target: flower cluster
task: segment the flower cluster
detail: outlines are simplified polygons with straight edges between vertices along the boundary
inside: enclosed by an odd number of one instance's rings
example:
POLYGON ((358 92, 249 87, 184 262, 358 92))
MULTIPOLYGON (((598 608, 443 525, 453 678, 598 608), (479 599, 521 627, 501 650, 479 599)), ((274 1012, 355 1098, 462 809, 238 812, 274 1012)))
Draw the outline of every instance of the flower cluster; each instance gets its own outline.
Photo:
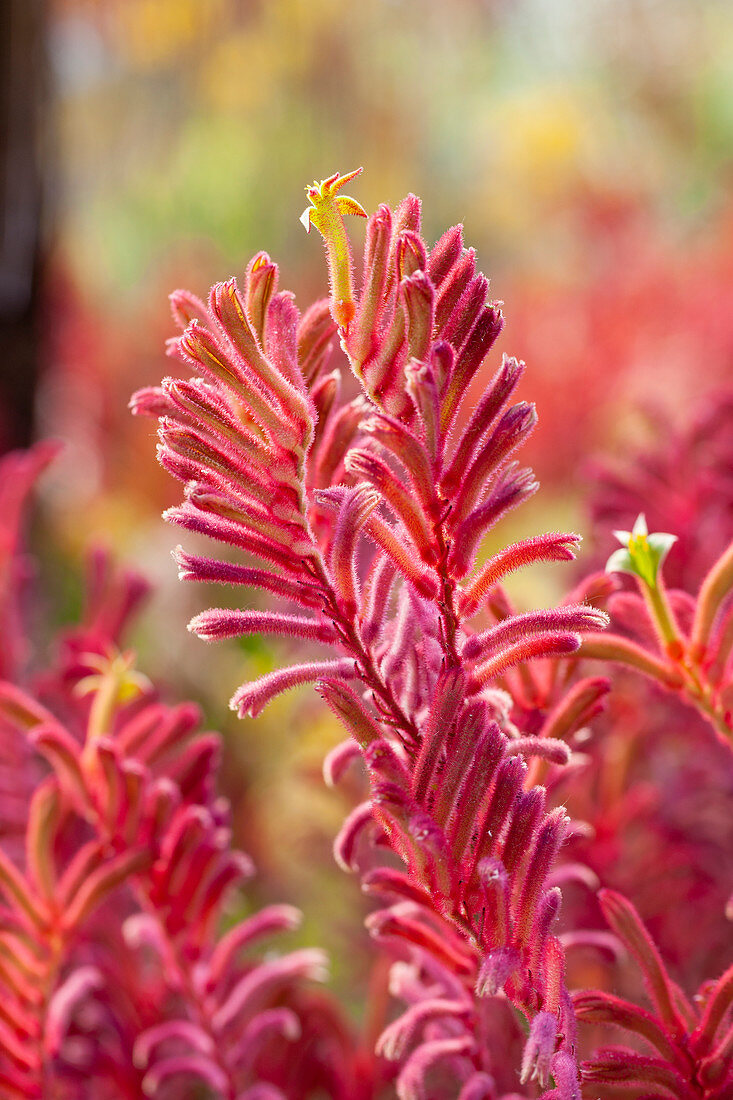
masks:
POLYGON ((472 386, 503 326, 503 315, 457 225, 426 246, 417 197, 368 213, 343 191, 359 171, 310 185, 302 223, 323 236, 331 294, 300 313, 267 252, 254 256, 243 279, 216 284, 206 302, 181 289, 170 298, 179 334, 167 343, 177 374, 133 396, 132 411, 158 420, 160 464, 184 485, 184 500, 165 514, 174 526, 221 544, 213 557, 177 547, 173 554, 182 579, 233 586, 242 601, 196 614, 189 629, 204 641, 258 635, 282 639, 301 656, 236 689, 230 704, 241 718, 255 718, 281 693, 309 683, 348 734, 324 759, 324 781, 355 795, 333 847, 337 864, 357 877, 371 907, 365 922, 377 962, 363 1043, 322 990, 327 958, 317 947, 253 956, 251 945, 296 928, 300 914, 286 903, 243 914, 241 888, 254 872, 250 859, 232 845, 230 805, 217 791, 221 738, 201 729, 197 707, 164 703, 121 642, 125 626, 148 589, 136 574, 115 570, 104 553, 92 555, 85 615, 42 668, 24 633, 22 591, 29 574, 19 533, 25 498, 54 450, 44 445, 0 464, 0 794, 0 1091, 3 1096, 95 1100, 146 1095, 164 1100, 388 1100, 504 1100, 729 1100, 733 1095, 733 974, 724 893, 733 850, 729 808, 733 790, 733 559, 727 515, 732 503, 723 415, 703 417, 687 442, 644 457, 646 474, 634 483, 601 477, 593 506, 605 567, 582 577, 558 606, 528 610, 514 606, 504 581, 524 566, 572 561, 581 541, 575 532, 542 533, 485 553, 485 535, 538 488, 515 454, 536 425, 535 407, 514 397, 525 364, 504 355, 481 394, 472 386), (690 459, 689 483, 705 487, 714 468, 715 493, 691 491, 676 519, 670 487, 681 454, 690 459), (366 218, 363 274, 357 279, 345 217, 366 218), (607 1024, 626 1032, 625 1046, 601 1047, 607 1024), (621 546, 609 558, 611 517, 621 546))
MULTIPOLYGON (((299 1096, 301 1079, 341 1097, 349 1095, 350 1053, 339 1018, 321 1010, 320 1048, 313 1041, 308 1016, 319 1004, 307 987, 325 978, 326 958, 321 950, 304 948, 257 963, 245 953, 251 944, 297 926, 300 914, 290 905, 272 905, 233 924, 222 937, 219 926, 228 896, 254 873, 250 858, 230 847, 229 806, 215 791, 220 742, 217 734, 199 732, 199 710, 190 703, 169 707, 158 700, 150 682, 135 669, 133 652, 118 650, 119 634, 146 588, 134 574, 114 574, 105 555, 94 556, 90 581, 91 615, 64 639, 57 663, 47 672, 0 682, 0 724, 4 784, 9 783, 8 762, 13 758, 16 798, 25 802, 23 820, 0 844, 0 970, 4 990, 0 1010, 0 1081, 6 1097, 190 1096, 194 1081, 219 1097, 265 1100, 299 1096)), ((0 472, 1 489, 18 503, 48 456, 43 450, 6 459, 0 472)), ((4 516, 10 547, 15 543, 17 511, 4 516)))
MULTIPOLYGON (((713 390, 694 411, 689 425, 674 426, 661 419, 654 442, 629 453, 625 466, 615 471, 600 466, 589 498, 598 561, 605 561, 614 540, 611 527, 637 528, 615 533, 622 545, 608 563, 614 588, 605 598, 613 629, 587 641, 610 655, 613 686, 606 712, 595 720, 593 734, 584 741, 587 765, 563 790, 571 813, 588 821, 588 835, 576 842, 576 851, 603 884, 632 898, 679 983, 691 992, 730 962, 730 924, 725 911, 733 880, 733 832, 730 809, 733 787, 730 732, 731 664, 727 633, 730 629, 730 591, 725 576, 731 533, 730 431, 732 406, 728 397, 713 390), (642 552, 645 540, 656 560, 628 561, 625 552, 632 537, 642 552), (704 650, 693 644, 693 638, 705 638, 704 650)), ((572 924, 598 924, 600 915, 591 895, 574 892, 572 924)))
MULTIPOLYGON (((234 280, 214 286, 207 305, 180 291, 171 298, 183 334, 169 343, 169 354, 195 373, 135 395, 133 411, 160 417, 160 462, 186 484, 186 500, 166 518, 259 558, 264 568, 175 552, 182 576, 259 587, 286 602, 285 610, 214 609, 196 616, 189 628, 207 640, 256 632, 285 635, 329 647, 334 655, 281 669, 239 689, 231 702, 240 714, 256 715, 274 695, 297 684, 312 681, 355 740, 338 755, 334 768, 360 750, 370 782, 370 799, 352 812, 336 844, 343 865, 357 868, 363 842, 392 849, 403 868, 373 866, 364 881, 391 901, 369 921, 373 936, 429 952, 475 1000, 504 994, 526 1019, 529 1030, 521 1074, 566 1097, 576 1095, 574 1017, 565 984, 563 952, 553 931, 561 894, 547 882, 569 824, 563 807, 551 807, 544 787, 531 779, 530 760, 555 770, 568 764, 572 754, 560 734, 571 731, 606 688, 590 681, 567 700, 556 698, 548 728, 520 729, 512 719, 511 677, 530 662, 550 663, 578 652, 583 632, 603 630, 607 616, 587 601, 522 614, 494 613, 502 579, 525 564, 572 559, 579 536, 555 533, 521 540, 479 564, 480 539, 503 515, 537 489, 532 474, 512 457, 535 425, 535 410, 524 401, 509 405, 524 365, 506 357, 473 409, 465 391, 502 328, 502 316, 456 226, 428 250, 420 235, 420 202, 411 195, 393 212, 384 205, 368 220, 362 290, 354 295, 351 254, 342 216, 364 211, 339 190, 354 174, 312 186, 304 221, 324 235, 333 296, 299 316, 289 293, 276 293, 277 269, 264 253, 252 260, 241 290, 234 280), (326 370, 330 339, 337 331, 353 377, 326 370)), ((481 1095, 482 1051, 474 1035, 410 1061, 400 1077, 401 1096, 422 1096, 436 1059, 460 1057, 467 1095, 481 1095)), ((441 1017, 439 1008, 419 1012, 416 1027, 441 1017)))
POLYGON ((650 1012, 607 992, 589 991, 576 994, 573 1002, 580 1020, 614 1025, 641 1040, 655 1053, 643 1054, 630 1047, 601 1048, 583 1067, 585 1080, 593 1086, 620 1088, 629 1096, 655 1095, 683 1100, 723 1100, 730 1095, 733 1082, 731 1059, 733 1052, 733 1032, 729 1016, 733 1000, 733 967, 728 968, 716 981, 706 982, 691 1001, 669 976, 656 947, 633 905, 620 894, 606 890, 600 892, 599 898, 606 919, 638 967, 654 1010, 650 1012))

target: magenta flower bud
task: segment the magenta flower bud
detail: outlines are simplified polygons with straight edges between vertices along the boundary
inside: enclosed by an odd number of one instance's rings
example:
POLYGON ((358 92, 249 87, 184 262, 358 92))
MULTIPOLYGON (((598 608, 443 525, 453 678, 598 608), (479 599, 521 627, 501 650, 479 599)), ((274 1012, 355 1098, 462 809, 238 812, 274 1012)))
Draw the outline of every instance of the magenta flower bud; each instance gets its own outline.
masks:
POLYGON ((472 1037, 466 1035, 453 1038, 435 1039, 421 1044, 408 1060, 403 1069, 398 1080, 397 1091, 399 1100, 429 1100, 427 1076, 437 1063, 447 1060, 451 1061, 470 1052, 473 1045, 472 1037))
POLYGON ((178 575, 181 580, 240 585, 263 588, 275 595, 311 608, 321 608, 322 601, 313 585, 302 582, 294 582, 270 572, 186 553, 180 545, 171 554, 178 567, 178 575))
POLYGON ((430 710, 425 721, 419 753, 413 770, 413 789, 417 801, 423 800, 438 763, 441 752, 462 705, 465 695, 465 676, 461 669, 442 669, 436 684, 430 710))
POLYGON ((202 639, 208 641, 245 635, 253 633, 265 633, 310 639, 315 641, 330 642, 336 637, 332 627, 316 620, 297 616, 253 611, 242 611, 230 609, 211 609, 194 617, 188 625, 188 629, 202 639))
POLYGON ((367 830, 371 831, 374 824, 374 814, 371 802, 364 802, 355 808, 347 817, 334 841, 333 851, 336 862, 344 871, 353 871, 358 869, 357 859, 358 847, 367 830))
MULTIPOLYGON (((526 767, 520 759, 515 757, 505 757, 497 769, 495 782, 488 801, 484 808, 481 820, 480 836, 485 839, 484 844, 489 843, 494 837, 498 837, 506 821, 519 794, 526 767)), ((502 866, 502 873, 506 874, 506 869, 502 866)), ((479 858, 483 853, 479 847, 479 858)), ((479 864, 479 875, 483 877, 479 864)))
POLYGON ((362 430, 378 441, 404 466, 426 511, 431 510, 435 498, 434 475, 432 464, 423 444, 413 431, 398 420, 385 414, 378 413, 362 423, 362 430))
POLYGON ((521 402, 505 412, 465 472, 462 482, 456 493, 455 522, 465 517, 474 505, 488 476, 532 432, 537 420, 535 408, 525 402, 521 402))
POLYGON ((390 248, 392 240, 392 214, 387 204, 381 204, 369 219, 366 230, 364 264, 364 288, 362 297, 366 296, 376 306, 383 296, 390 248))
POLYGON ((377 720, 370 712, 364 703, 349 686, 338 681, 321 679, 318 684, 318 690, 320 695, 354 737, 362 748, 366 748, 369 744, 382 738, 383 731, 377 720))
POLYGON ((407 820, 407 815, 412 807, 411 802, 401 783, 382 778, 377 773, 372 780, 372 795, 375 806, 381 811, 400 821, 404 825, 407 820))
POLYGON ((378 867, 367 872, 362 879, 362 889, 364 893, 393 901, 407 901, 420 905, 429 905, 430 898, 427 892, 416 885, 408 875, 392 868, 378 867))
POLYGON ((301 1022, 293 1010, 286 1007, 276 1007, 260 1011, 246 1026, 239 1042, 235 1047, 235 1057, 239 1056, 240 1064, 250 1066, 254 1063, 264 1047, 274 1039, 284 1039, 292 1044, 302 1036, 301 1022))
POLYGON ((506 944, 508 932, 509 912, 508 908, 510 883, 506 869, 501 861, 495 858, 486 857, 480 860, 477 865, 476 870, 479 882, 482 888, 482 903, 484 926, 487 935, 491 937, 491 942, 499 946, 506 944))
MULTIPOLYGON (((441 340, 432 345, 429 362, 434 374, 435 382, 439 392, 444 389, 455 368, 455 350, 446 342, 441 340)), ((441 411, 441 430, 445 431, 447 420, 444 407, 441 411)))
POLYGON ((450 817, 451 823, 455 828, 456 818, 470 820, 472 815, 466 812, 463 795, 473 800, 477 797, 474 790, 464 791, 465 778, 471 773, 471 766, 475 758, 483 754, 484 746, 484 730, 488 723, 486 705, 482 700, 474 701, 463 709, 449 742, 446 737, 446 743, 449 747, 446 761, 437 784, 437 795, 433 811, 438 821, 443 825, 450 817))
POLYGON ((307 385, 312 385, 326 365, 332 346, 332 341, 337 329, 336 325, 331 316, 328 299, 321 299, 310 306, 299 319, 296 336, 298 360, 303 377, 307 385))
POLYGON ((244 975, 236 984, 212 1017, 212 1025, 217 1033, 240 1024, 243 1018, 261 1010, 264 1004, 287 986, 294 976, 317 982, 324 982, 328 976, 328 960, 324 952, 318 949, 301 949, 283 957, 264 962, 244 975))
POLYGON ((221 761, 221 741, 218 734, 201 734, 187 745, 183 751, 179 750, 175 765, 171 767, 171 771, 184 798, 190 801, 209 802, 215 789, 215 776, 221 761))
POLYGON ((435 322, 437 330, 444 340, 443 332, 451 316, 459 301, 471 283, 475 275, 475 250, 471 248, 464 251, 458 260, 451 268, 443 282, 436 302, 435 313, 435 322))
POLYGON ((554 1100, 581 1100, 582 1096, 576 1061, 567 1051, 559 1050, 555 1055, 552 1062, 551 1071, 556 1087, 551 1094, 554 1100))
POLYGON ((446 417, 448 421, 452 420, 453 415, 461 396, 503 329, 504 319, 499 303, 490 303, 485 306, 464 343, 457 358, 456 367, 446 398, 446 417))
POLYGON ((336 370, 321 377, 314 383, 310 393, 316 416, 316 426, 314 438, 314 446, 318 443, 323 436, 323 432, 332 410, 337 403, 341 386, 341 373, 336 370))
POLYGON ((173 404, 162 387, 144 387, 133 394, 129 402, 129 407, 133 415, 157 418, 163 416, 169 416, 175 412, 173 404))
POLYGON ((431 366, 418 360, 412 359, 405 366, 406 390, 419 414, 422 424, 422 430, 426 448, 431 460, 437 459, 439 447, 440 400, 435 375, 431 366))
POLYGON ((557 1038, 557 1022, 556 1017, 546 1012, 539 1012, 531 1022, 529 1036, 524 1047, 520 1080, 523 1085, 530 1080, 537 1080, 541 1088, 546 1088, 549 1083, 557 1038))
POLYGON ((520 379, 524 370, 524 364, 518 360, 505 357, 501 366, 492 380, 488 388, 479 401, 460 438, 449 468, 442 476, 441 484, 445 493, 452 493, 458 488, 470 460, 473 456, 481 440, 485 438, 499 412, 510 396, 520 379))
POLYGON ((214 1044, 212 1038, 197 1025, 189 1021, 181 1020, 170 1020, 146 1029, 136 1040, 133 1050, 133 1062, 138 1067, 147 1067, 153 1058, 158 1047, 175 1041, 179 1041, 201 1054, 210 1055, 214 1053, 214 1044))
POLYGON ((367 222, 364 261, 363 287, 357 307, 356 314, 347 338, 347 344, 354 369, 358 377, 361 373, 361 365, 374 353, 376 342, 376 329, 385 309, 386 293, 391 274, 389 269, 392 234, 392 216, 388 207, 382 204, 367 222))
MULTIPOLYGON (((473 864, 475 855, 485 838, 483 834, 483 815, 487 802, 486 794, 490 789, 504 751, 505 740, 496 722, 490 721, 485 723, 475 742, 475 752, 459 783, 450 813, 448 824, 451 848, 462 865, 473 864)), ((466 876, 466 885, 470 885, 470 876, 466 876)))
POLYGON ((472 690, 478 690, 514 666, 536 659, 572 655, 581 648, 582 636, 576 633, 559 632, 542 634, 508 646, 503 652, 479 665, 474 674, 471 684, 472 690))
POLYGON ((445 858, 446 843, 444 834, 429 814, 418 812, 410 817, 408 830, 409 836, 415 840, 420 847, 429 849, 437 854, 440 858, 445 858))
POLYGON ((658 950, 634 906, 620 893, 605 888, 599 894, 599 900, 605 917, 611 927, 633 955, 639 967, 649 994, 660 1018, 671 1031, 680 1035, 685 1034, 686 1024, 680 1013, 674 988, 663 964, 658 950))
POLYGON ((438 590, 437 580, 416 558, 413 547, 400 537, 374 513, 366 524, 367 534, 382 550, 400 574, 413 584, 417 592, 423 597, 429 599, 434 598, 438 590))
POLYGON ((393 219, 393 229, 394 239, 398 238, 404 231, 411 231, 419 235, 421 227, 421 199, 410 192, 395 208, 393 219))
POLYGON ((62 918, 62 927, 70 931, 81 924, 114 889, 137 872, 142 870, 152 862, 152 853, 144 850, 138 851, 133 850, 121 853, 93 871, 70 900, 62 918))
MULTIPOLYGON (((545 811, 546 803, 546 793, 545 788, 538 786, 526 792, 522 792, 514 806, 509 828, 503 845, 502 859, 507 871, 511 874, 529 849, 533 835, 545 811)), ((509 741, 506 747, 508 755, 512 755, 517 742, 509 741)))
MULTIPOLYGON (((167 377, 163 382, 163 391, 173 404, 173 416, 191 425, 203 426, 214 432, 218 437, 227 443, 237 446, 242 427, 229 403, 202 379, 193 379, 186 381, 167 377)), ((253 448, 258 441, 252 437, 253 448)))
POLYGON ((364 750, 364 758, 367 768, 377 776, 379 781, 393 784, 397 789, 409 786, 409 775, 404 764, 388 741, 381 739, 376 741, 372 741, 364 750))
POLYGON ((459 300, 441 335, 457 349, 461 348, 475 325, 486 303, 489 283, 483 275, 477 275, 469 284, 459 300))
POLYGON ((514 949, 509 947, 499 947, 490 951, 483 959, 478 974, 476 985, 476 992, 479 997, 495 996, 502 991, 506 983, 519 967, 520 959, 518 952, 514 949))
POLYGON ((591 1060, 583 1063, 583 1080, 592 1084, 599 1082, 621 1086, 643 1096, 661 1095, 673 1097, 677 1100, 696 1100, 700 1089, 687 1083, 679 1070, 659 1059, 639 1054, 629 1049, 609 1049, 602 1050, 591 1060))
POLYGON ((404 302, 407 322, 407 357, 422 360, 427 356, 432 336, 433 326, 433 288, 429 280, 420 269, 404 281, 400 287, 404 302))
POLYGON ((229 1088, 229 1081, 226 1073, 214 1062, 206 1056, 194 1054, 184 1055, 183 1054, 163 1059, 155 1064, 146 1074, 141 1085, 145 1096, 153 1097, 173 1078, 179 1077, 186 1081, 196 1079, 220 1094, 225 1094, 229 1088))
POLYGON ((421 948, 451 970, 465 976, 472 973, 474 962, 458 935, 446 928, 443 935, 422 920, 421 908, 409 902, 404 902, 370 914, 365 923, 371 935, 379 941, 395 939, 421 948))
POLYGON ((184 289, 179 289, 172 292, 169 296, 169 300, 174 321, 184 331, 193 321, 205 325, 210 324, 210 319, 206 305, 199 297, 184 289))
POLYGON ((340 595, 342 607, 346 618, 352 621, 357 612, 359 595, 355 566, 355 557, 356 545, 364 525, 381 501, 380 493, 376 489, 366 485, 360 485, 346 493, 340 508, 331 548, 330 563, 335 583, 340 595))
POLYGON ((528 943, 535 913, 551 867, 564 838, 567 825, 567 816, 563 808, 559 807, 549 814, 537 833, 524 871, 522 891, 516 906, 516 931, 518 943, 528 943))
POLYGON ((284 291, 272 297, 268 307, 264 346, 266 362, 273 368, 270 385, 277 391, 283 390, 283 398, 287 405, 290 414, 295 414, 294 418, 300 422, 309 442, 312 435, 313 408, 297 361, 297 333, 299 314, 292 292, 284 291))
POLYGON ((291 931, 299 928, 302 921, 302 913, 292 905, 274 904, 265 907, 233 927, 221 938, 211 955, 207 970, 207 985, 212 988, 225 979, 239 952, 260 940, 282 931, 291 931))
POLYGON ((210 298, 211 311, 220 323, 227 337, 227 348, 214 342, 202 328, 193 326, 183 335, 185 349, 213 375, 231 387, 244 402, 264 429, 287 440, 293 445, 303 445, 311 426, 308 406, 303 396, 287 377, 265 358, 246 316, 245 305, 234 280, 213 286, 210 298))
POLYGON ((469 638, 463 648, 462 655, 469 660, 479 660, 492 656, 508 645, 521 638, 526 638, 534 634, 539 634, 566 631, 582 632, 603 629, 608 625, 609 619, 605 612, 589 606, 579 605, 533 611, 507 619, 498 625, 469 638))
POLYGON ((606 699, 611 689, 611 681, 602 676, 587 676, 589 677, 571 686, 567 694, 558 704, 548 718, 540 734, 545 738, 568 737, 578 729, 586 726, 595 715, 600 714, 605 705, 606 699))
POLYGON ((59 1054, 73 1015, 78 1005, 84 1002, 91 993, 103 987, 104 979, 98 968, 91 966, 82 966, 72 972, 56 990, 51 999, 46 1013, 44 1039, 45 1052, 49 1058, 53 1059, 59 1054))
POLYGON ((463 1086, 458 1096, 458 1100, 497 1100, 498 1094, 494 1078, 489 1074, 485 1072, 479 1072, 472 1075, 463 1086))
POLYGON ((570 761, 571 755, 570 748, 563 742, 555 740, 549 740, 543 737, 525 737, 511 742, 507 748, 507 754, 512 755, 521 755, 525 757, 535 757, 560 766, 566 766, 570 761))
POLYGON ((354 739, 348 738, 329 751, 324 759, 322 770, 325 784, 329 787, 335 787, 355 759, 361 759, 360 747, 354 739))
MULTIPOLYGON (((530 468, 517 469, 517 463, 510 463, 506 468, 500 483, 492 490, 486 500, 458 525, 454 533, 454 541, 449 557, 449 569, 454 577, 463 577, 473 566, 481 538, 512 509, 535 493, 539 486, 530 468)), ((489 561, 459 597, 459 609, 468 618, 477 612, 480 600, 484 598, 494 585, 494 581, 485 582, 484 577, 492 569, 489 561)))
POLYGON ((423 559, 428 565, 435 561, 436 553, 432 541, 428 521, 421 507, 398 481, 390 468, 385 462, 369 451, 359 448, 349 452, 345 464, 348 472, 367 481, 378 490, 402 524, 423 559))
POLYGON ((31 735, 33 744, 49 760, 56 772, 65 795, 69 798, 72 805, 85 806, 89 804, 89 794, 82 771, 80 749, 79 743, 63 728, 55 724, 49 727, 39 724, 31 735))
POLYGON ((219 346, 207 327, 195 320, 187 327, 179 342, 180 350, 205 374, 203 375, 214 383, 220 382, 227 386, 236 396, 242 398, 246 393, 247 377, 219 346))
POLYGON ((264 343, 264 336, 268 305, 277 288, 278 276, 278 269, 266 251, 256 253, 248 265, 245 278, 245 292, 244 296, 247 316, 262 347, 264 343))
POLYGON ((471 1007, 467 1000, 453 1000, 435 997, 423 1000, 412 1006, 382 1032, 377 1042, 376 1053, 390 1061, 399 1061, 403 1059, 409 1047, 413 1045, 421 1029, 433 1019, 447 1018, 458 1018, 468 1015, 471 1007))
POLYGON ((406 230, 396 238, 395 249, 395 259, 397 271, 397 278, 400 283, 404 280, 414 275, 417 271, 424 272, 427 264, 427 253, 424 243, 417 232, 406 230))
MULTIPOLYGON (((549 938, 553 926, 559 915, 562 903, 562 893, 558 886, 552 886, 545 894, 538 908, 537 914, 532 932, 532 939, 535 945, 534 959, 536 964, 542 961, 542 948, 549 944, 554 942, 558 948, 556 955, 560 955, 560 943, 549 938)), ((553 968, 548 962, 548 954, 545 950, 544 961, 548 986, 550 983, 550 972, 553 968)), ((561 983, 565 975, 561 966, 557 978, 561 983)))
POLYGON ((353 660, 343 659, 339 661, 329 661, 313 662, 284 667, 262 676, 252 683, 242 685, 231 698, 229 706, 241 718, 248 716, 257 717, 268 704, 279 695, 302 684, 319 682, 325 678, 340 676, 353 677, 355 673, 353 660))
POLYGON ((427 270, 433 284, 437 289, 445 279, 463 252, 463 243, 462 226, 456 225, 445 231, 430 251, 427 270))

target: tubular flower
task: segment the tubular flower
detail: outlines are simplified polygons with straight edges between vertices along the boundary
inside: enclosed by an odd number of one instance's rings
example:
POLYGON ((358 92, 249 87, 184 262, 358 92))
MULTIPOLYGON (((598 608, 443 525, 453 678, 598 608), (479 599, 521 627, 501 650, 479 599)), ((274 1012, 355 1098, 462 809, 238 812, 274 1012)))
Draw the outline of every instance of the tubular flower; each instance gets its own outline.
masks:
MULTIPOLYGON (((677 424, 656 416, 651 423, 654 433, 642 447, 630 448, 619 470, 596 469, 589 498, 598 564, 607 559, 615 528, 630 530, 642 512, 650 532, 673 532, 678 537, 657 573, 655 593, 637 575, 606 574, 612 588, 605 605, 613 620, 610 632, 586 639, 599 655, 607 643, 605 668, 613 683, 607 711, 584 739, 587 765, 566 783, 562 792, 572 815, 585 819, 587 833, 573 842, 575 852, 594 869, 602 883, 633 899, 680 984, 690 993, 727 961, 731 940, 726 904, 733 880, 733 836, 730 808, 733 786, 730 746, 731 664, 731 581, 726 576, 733 517, 732 447, 733 405, 730 393, 711 391, 677 424), (674 645, 661 633, 664 623, 674 645)), ((589 895, 573 892, 584 913, 564 911, 568 925, 596 924, 596 908, 589 895)))
POLYGON ((311 204, 303 213, 300 220, 308 233, 313 225, 322 236, 326 245, 331 291, 331 313, 338 327, 346 331, 354 315, 355 307, 352 284, 353 275, 350 246, 343 222, 343 216, 349 214, 367 218, 367 213, 355 199, 339 193, 343 187, 362 173, 360 168, 343 176, 337 173, 320 182, 306 188, 306 194, 311 204))
POLYGON ((104 554, 92 557, 88 595, 91 605, 83 623, 64 635, 57 664, 28 684, 0 680, 0 744, 26 744, 29 750, 15 784, 30 789, 20 851, 0 835, 0 1091, 7 1099, 170 1096, 172 1087, 200 1090, 224 1100, 258 1094, 276 1100, 291 1096, 298 1073, 344 1097, 351 1089, 349 1039, 333 1014, 322 1010, 320 1035, 314 1036, 312 983, 325 980, 326 956, 318 949, 304 948, 257 961, 243 950, 266 937, 296 928, 301 916, 291 905, 271 905, 219 931, 228 898, 254 874, 250 858, 232 847, 228 803, 215 792, 221 738, 199 730, 199 709, 188 703, 171 708, 157 701, 152 684, 135 668, 133 651, 119 652, 120 632, 147 587, 133 574, 114 572, 104 554))
POLYGON ((576 1011, 581 1021, 614 1025, 643 1043, 645 1054, 626 1047, 600 1049, 582 1068, 589 1095, 616 1098, 621 1087, 628 1096, 656 1096, 687 1100, 724 1100, 733 1093, 733 966, 725 971, 717 980, 705 983, 693 1000, 689 1000, 668 975, 658 951, 635 909, 627 899, 614 891, 604 890, 598 895, 607 921, 625 947, 641 973, 652 1008, 651 1012, 609 993, 598 991, 581 992, 574 996, 576 1011))
MULTIPOLYGON (((286 611, 210 610, 192 620, 191 629, 206 639, 259 631, 335 648, 334 660, 312 659, 239 689, 231 703, 242 715, 258 713, 275 693, 310 680, 360 745, 370 783, 370 798, 346 822, 335 847, 341 865, 359 868, 365 840, 380 838, 400 857, 404 870, 390 875, 390 893, 401 899, 370 921, 373 936, 415 945, 453 970, 471 1000, 503 993, 531 1023, 526 1071, 547 1084, 550 1065, 559 1051, 574 1065, 574 1025, 559 942, 551 930, 560 892, 547 883, 567 828, 566 813, 549 805, 542 785, 526 790, 532 757, 548 768, 563 767, 571 753, 556 738, 571 729, 584 704, 569 702, 565 717, 558 697, 553 738, 536 729, 523 738, 510 720, 512 679, 532 662, 547 668, 578 651, 583 633, 603 629, 607 616, 589 603, 516 615, 493 615, 502 577, 532 562, 571 559, 580 539, 575 534, 550 534, 514 543, 477 567, 481 539, 502 517, 538 487, 512 456, 537 422, 533 405, 509 402, 525 366, 506 356, 482 398, 472 407, 465 390, 502 329, 503 317, 456 226, 429 250, 420 236, 420 202, 411 194, 393 211, 383 205, 368 219, 362 289, 351 292, 351 247, 343 231, 343 214, 363 211, 338 191, 356 172, 307 189, 312 204, 303 217, 323 234, 331 278, 331 301, 313 305, 301 318, 287 293, 267 295, 254 280, 265 260, 252 261, 242 290, 234 280, 213 287, 208 306, 182 291, 173 295, 173 312, 184 334, 169 344, 170 355, 195 372, 192 379, 170 379, 133 397, 133 411, 160 418, 160 462, 185 484, 185 502, 166 514, 171 523, 212 537, 260 560, 257 567, 175 552, 184 577, 259 587, 285 601, 286 611), (329 341, 336 329, 360 393, 329 365, 329 341), (453 931, 438 936, 430 921, 453 931)), ((416 1080, 443 1058, 470 1059, 481 1095, 487 1071, 475 1044, 452 1040, 416 1059, 405 1080, 416 1080)), ((575 1095, 567 1067, 557 1095, 575 1095)), ((405 1095, 419 1095, 419 1085, 403 1085, 405 1095)))

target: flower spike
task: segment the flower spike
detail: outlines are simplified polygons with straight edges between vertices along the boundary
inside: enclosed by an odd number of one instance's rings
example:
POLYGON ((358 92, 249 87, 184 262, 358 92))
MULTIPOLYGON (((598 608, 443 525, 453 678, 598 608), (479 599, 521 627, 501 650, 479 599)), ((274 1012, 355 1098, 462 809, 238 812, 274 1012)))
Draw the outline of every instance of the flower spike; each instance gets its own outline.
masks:
POLYGON ((343 223, 343 217, 348 214, 367 218, 367 214, 358 201, 349 196, 337 194, 340 189, 361 173, 362 167, 342 176, 337 173, 306 188, 306 193, 311 205, 305 209, 300 219, 308 233, 314 225, 325 241, 331 288, 331 313, 339 328, 347 330, 355 311, 352 283, 352 261, 351 248, 343 223))
MULTIPOLYGON (((553 671, 555 660, 576 654, 583 634, 606 626, 606 617, 582 592, 559 608, 516 614, 500 586, 505 576, 532 562, 570 560, 580 539, 574 534, 549 534, 511 544, 479 567, 482 536, 538 485, 511 456, 536 423, 533 405, 507 405, 524 366, 507 358, 475 409, 465 392, 502 327, 502 314, 457 226, 431 252, 420 235, 420 202, 411 195, 393 212, 381 205, 368 222, 362 288, 355 290, 344 215, 365 213, 343 190, 356 172, 312 184, 302 222, 324 238, 330 277, 330 302, 318 302, 298 321, 289 296, 270 293, 259 257, 250 264, 243 304, 221 284, 200 324, 188 324, 179 349, 202 379, 164 388, 161 462, 186 485, 184 505, 168 517, 260 559, 263 566, 176 554, 183 575, 258 587, 304 611, 223 607, 195 616, 190 629, 205 639, 264 632, 331 647, 332 655, 278 668, 236 692, 233 707, 255 716, 274 696, 309 681, 350 732, 354 748, 337 748, 327 762, 326 775, 334 782, 354 755, 362 756, 371 796, 350 813, 335 842, 336 861, 388 904, 368 921, 377 941, 396 941, 411 960, 397 964, 390 981, 407 1010, 382 1041, 403 1065, 395 1084, 401 1099, 439 1096, 424 1082, 435 1073, 450 1076, 462 1100, 494 1097, 491 1052, 477 1039, 499 993, 526 1021, 530 1032, 521 1069, 546 1089, 558 1055, 566 1056, 566 1083, 555 1079, 552 1100, 578 1100, 580 1086, 574 1051, 575 1024, 564 980, 563 947, 552 930, 561 895, 550 879, 567 826, 564 808, 552 809, 551 786, 571 755, 566 737, 593 712, 599 686, 593 681, 559 710, 564 682, 553 671), (359 387, 339 383, 341 368, 327 357, 334 327, 359 387), (385 846, 401 866, 381 865, 385 846), (481 611, 484 621, 474 630, 466 622, 481 611)), ((162 402, 157 392, 140 401, 142 411, 156 413, 162 402)))

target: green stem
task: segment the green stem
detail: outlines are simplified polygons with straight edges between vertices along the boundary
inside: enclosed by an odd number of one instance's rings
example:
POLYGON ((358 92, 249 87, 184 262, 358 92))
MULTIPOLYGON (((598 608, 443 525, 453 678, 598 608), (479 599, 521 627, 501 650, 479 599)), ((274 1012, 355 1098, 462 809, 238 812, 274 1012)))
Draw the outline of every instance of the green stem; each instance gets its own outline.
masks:
POLYGON ((685 646, 664 589, 661 584, 652 586, 645 581, 640 579, 640 586, 658 634, 671 655, 680 655, 685 646))

